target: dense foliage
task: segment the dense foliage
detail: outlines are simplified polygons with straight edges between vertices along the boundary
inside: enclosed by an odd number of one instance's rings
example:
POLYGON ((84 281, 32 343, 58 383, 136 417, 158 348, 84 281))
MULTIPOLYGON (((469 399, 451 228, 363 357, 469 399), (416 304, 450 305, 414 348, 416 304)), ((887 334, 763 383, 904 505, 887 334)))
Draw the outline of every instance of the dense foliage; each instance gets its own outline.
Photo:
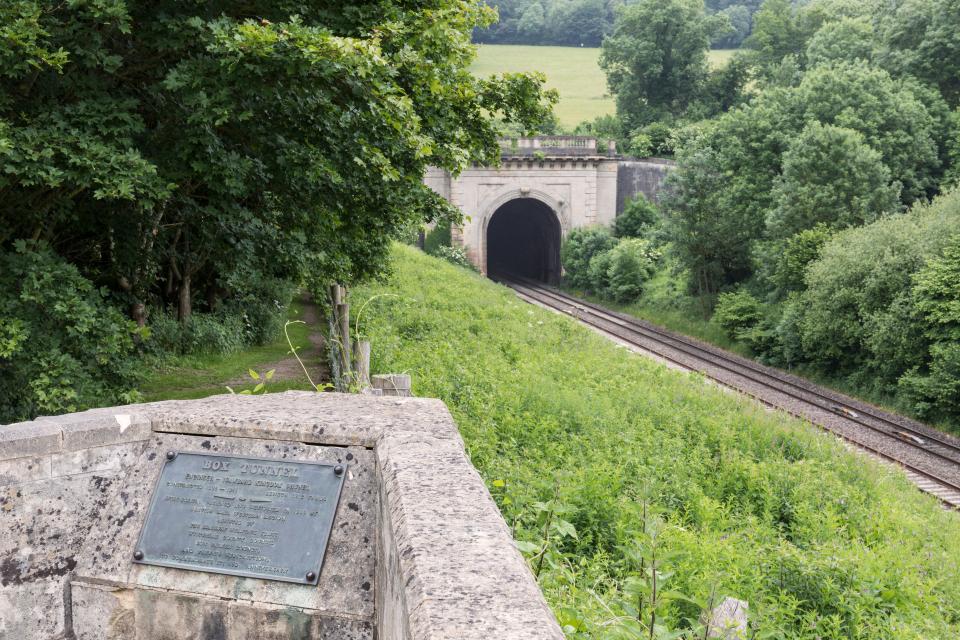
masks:
POLYGON ((572 286, 585 289, 592 287, 592 281, 589 272, 591 261, 598 255, 607 252, 618 243, 609 231, 601 227, 586 227, 572 230, 561 247, 561 260, 565 273, 565 277, 572 286))
POLYGON ((621 10, 610 37, 604 40, 600 64, 607 74, 610 90, 616 95, 618 113, 627 131, 663 118, 683 114, 699 96, 708 76, 707 52, 711 35, 717 26, 707 17, 702 0, 641 0, 621 10))
MULTIPOLYGON (((510 292, 479 277, 403 247, 397 247, 395 275, 386 284, 355 289, 358 299, 389 292, 368 313, 376 371, 410 371, 416 395, 439 397, 449 405, 475 463, 527 556, 552 609, 573 638, 649 638, 649 565, 654 548, 668 596, 655 604, 660 637, 705 637, 698 621, 703 607, 727 595, 749 601, 752 638, 948 640, 960 635, 960 585, 957 581, 960 535, 957 518, 920 493, 898 472, 851 453, 831 437, 688 376, 629 353, 570 320, 521 302, 510 292)), ((939 274, 956 267, 952 257, 931 267, 939 274)))
POLYGON ((649 233, 659 220, 659 216, 656 206, 642 194, 638 194, 626 202, 623 211, 615 218, 613 232, 619 238, 639 238, 649 233))
MULTIPOLYGON (((498 20, 489 27, 475 30, 474 36, 475 42, 497 44, 555 45, 596 47, 601 45, 603 38, 612 32, 618 11, 637 0, 486 0, 487 4, 498 10, 498 20)), ((722 48, 738 48, 751 32, 753 16, 760 4, 760 0, 705 0, 707 11, 720 17, 719 27, 710 41, 714 46, 722 48)))
POLYGON ((72 266, 44 246, 31 248, 21 241, 14 250, 0 254, 0 387, 0 424, 18 421, 25 416, 49 415, 97 404, 120 404, 134 400, 133 388, 137 378, 137 365, 132 360, 135 324, 107 302, 105 292, 95 287, 72 266))
MULTIPOLYGON (((55 3, 44 0, 16 0, 0 4, 0 201, 0 251, 47 251, 73 266, 90 287, 106 290, 105 304, 144 324, 149 310, 172 307, 185 326, 195 310, 218 313, 226 304, 270 306, 276 293, 303 279, 350 282, 384 273, 390 240, 426 220, 456 213, 421 182, 428 164, 456 171, 472 161, 491 163, 499 157, 495 119, 514 120, 527 129, 547 114, 540 79, 517 73, 477 80, 467 71, 474 50, 469 40, 473 27, 489 23, 493 12, 466 0, 432 0, 425 2, 302 3, 268 0, 244 3, 119 0, 108 2, 55 3)), ((0 313, 4 327, 30 320, 5 308, 0 313)), ((111 326, 110 314, 83 320, 111 326)), ((11 361, 0 356, 0 373, 7 378, 11 361)))

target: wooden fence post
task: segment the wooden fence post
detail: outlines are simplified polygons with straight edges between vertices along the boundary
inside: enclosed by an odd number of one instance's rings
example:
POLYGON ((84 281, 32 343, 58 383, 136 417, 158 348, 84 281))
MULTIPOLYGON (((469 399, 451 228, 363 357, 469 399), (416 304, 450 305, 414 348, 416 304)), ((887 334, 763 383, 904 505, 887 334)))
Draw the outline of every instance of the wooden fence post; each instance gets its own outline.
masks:
POLYGON ((336 310, 337 322, 339 330, 340 346, 340 354, 341 358, 340 362, 342 385, 344 391, 348 389, 351 378, 351 346, 349 320, 349 303, 343 302, 336 306, 336 310))

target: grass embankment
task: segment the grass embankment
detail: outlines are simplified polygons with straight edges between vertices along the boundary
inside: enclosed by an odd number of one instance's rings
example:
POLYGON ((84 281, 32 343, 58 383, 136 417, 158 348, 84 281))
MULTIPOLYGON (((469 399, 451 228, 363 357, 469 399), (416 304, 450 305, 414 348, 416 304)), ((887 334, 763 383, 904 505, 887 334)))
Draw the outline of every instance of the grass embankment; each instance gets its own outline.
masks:
MULTIPOLYGON (((252 389, 256 383, 247 373, 250 369, 262 374, 289 358, 290 347, 283 334, 268 344, 248 348, 234 353, 194 355, 177 357, 149 372, 140 389, 145 401, 153 401, 175 399, 194 399, 228 392, 227 385, 238 392, 247 389, 252 389)), ((310 346, 309 335, 317 328, 298 323, 289 325, 288 330, 292 344, 298 348, 298 353, 306 352, 310 346)), ((267 383, 270 391, 311 388, 302 373, 285 378, 277 378, 267 383)), ((301 320, 304 315, 304 303, 294 300, 288 309, 288 320, 301 320)))
MULTIPOLYGON (((615 101, 608 91, 605 74, 598 65, 600 48, 484 44, 478 46, 478 55, 471 68, 474 75, 485 77, 495 73, 540 71, 546 75, 548 87, 558 89, 561 98, 554 110, 562 127, 572 128, 583 121, 615 113, 615 101)), ((721 66, 729 60, 735 50, 714 50, 709 52, 710 63, 715 67, 721 66)))
MULTIPOLYGON (((395 248, 395 274, 387 284, 355 289, 354 303, 386 291, 400 296, 380 298, 368 307, 364 323, 373 343, 374 371, 411 372, 416 395, 442 397, 456 418, 471 455, 517 538, 530 553, 548 541, 538 577, 548 601, 573 636, 614 638, 614 615, 632 619, 644 589, 644 569, 649 568, 651 532, 663 524, 657 538, 661 588, 704 602, 711 592, 747 599, 757 638, 955 638, 960 636, 960 519, 920 493, 899 473, 848 452, 833 438, 781 414, 768 412, 695 376, 674 371, 618 347, 568 319, 522 303, 507 289, 406 247, 395 248)), ((700 606, 676 598, 657 606, 658 622, 677 629, 696 622, 700 606)), ((639 615, 649 621, 649 605, 639 615)))

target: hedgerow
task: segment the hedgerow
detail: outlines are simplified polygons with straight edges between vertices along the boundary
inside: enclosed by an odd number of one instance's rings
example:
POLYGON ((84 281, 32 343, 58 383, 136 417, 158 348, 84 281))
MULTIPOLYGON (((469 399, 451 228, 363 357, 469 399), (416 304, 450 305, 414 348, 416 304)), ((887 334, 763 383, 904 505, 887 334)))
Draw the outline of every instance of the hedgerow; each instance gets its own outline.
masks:
POLYGON ((394 248, 395 271, 389 282, 354 289, 358 299, 388 291, 399 297, 381 297, 366 320, 374 347, 373 370, 411 372, 416 395, 443 398, 455 417, 469 452, 531 564, 548 601, 571 637, 632 637, 649 622, 649 606, 637 612, 637 602, 648 602, 649 553, 656 546, 661 574, 674 597, 656 602, 657 626, 690 634, 711 597, 734 596, 750 602, 751 638, 944 639, 960 635, 960 520, 912 487, 902 474, 849 452, 831 436, 718 389, 696 376, 677 372, 619 348, 572 321, 523 303, 506 289, 406 247, 394 248))

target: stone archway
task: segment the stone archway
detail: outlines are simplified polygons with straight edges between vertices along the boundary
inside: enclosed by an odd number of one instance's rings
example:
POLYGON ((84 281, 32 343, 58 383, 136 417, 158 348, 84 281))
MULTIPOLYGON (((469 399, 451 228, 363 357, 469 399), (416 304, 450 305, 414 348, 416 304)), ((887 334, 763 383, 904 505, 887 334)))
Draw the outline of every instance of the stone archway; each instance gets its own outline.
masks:
POLYGON ((492 276, 519 276, 551 284, 558 284, 561 275, 560 254, 560 244, 563 233, 561 221, 556 212, 542 200, 529 197, 521 197, 508 200, 496 208, 486 221, 484 236, 486 251, 486 273, 492 276))

